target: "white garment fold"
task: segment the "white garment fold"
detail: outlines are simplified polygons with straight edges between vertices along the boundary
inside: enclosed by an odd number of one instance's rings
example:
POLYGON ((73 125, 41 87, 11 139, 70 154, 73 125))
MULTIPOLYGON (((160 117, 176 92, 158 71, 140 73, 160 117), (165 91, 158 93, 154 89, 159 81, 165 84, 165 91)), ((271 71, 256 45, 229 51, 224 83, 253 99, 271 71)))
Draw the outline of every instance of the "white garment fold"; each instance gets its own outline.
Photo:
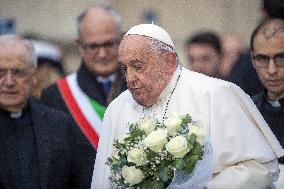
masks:
MULTIPOLYGON (((208 184, 207 189, 220 188, 240 189, 247 188, 268 188, 278 176, 278 164, 276 159, 283 155, 284 151, 249 97, 240 88, 233 84, 225 81, 208 77, 188 70, 183 68, 177 87, 170 100, 167 114, 172 113, 177 113, 181 115, 190 114, 194 120, 198 120, 206 124, 208 135, 212 144, 214 161, 214 173, 213 178, 208 184)), ((105 114, 94 171, 91 189, 106 189, 110 188, 109 177, 110 173, 109 168, 105 163, 107 159, 114 150, 112 144, 114 139, 121 138, 128 130, 127 123, 133 123, 145 116, 154 115, 161 120, 164 113, 169 94, 172 90, 178 76, 179 69, 178 68, 169 84, 160 96, 159 101, 150 108, 143 110, 143 107, 136 103, 128 90, 123 93, 109 105, 105 114)))

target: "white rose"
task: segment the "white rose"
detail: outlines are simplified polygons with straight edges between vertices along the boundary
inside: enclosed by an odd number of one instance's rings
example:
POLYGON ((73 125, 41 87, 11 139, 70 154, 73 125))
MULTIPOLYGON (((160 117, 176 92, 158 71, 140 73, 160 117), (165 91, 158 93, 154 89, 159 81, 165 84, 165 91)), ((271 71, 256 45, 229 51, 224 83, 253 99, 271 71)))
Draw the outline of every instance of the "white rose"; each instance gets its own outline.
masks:
POLYGON ((177 133, 177 131, 181 126, 182 119, 177 114, 173 114, 167 118, 164 122, 164 123, 167 128, 168 132, 170 136, 175 136, 177 133))
POLYGON ((158 129, 158 130, 151 132, 144 140, 145 145, 150 149, 155 152, 158 152, 164 148, 164 146, 167 142, 167 130, 163 129, 158 129))
POLYGON ((122 177, 125 179, 124 182, 130 184, 128 185, 132 186, 141 182, 145 177, 143 173, 140 169, 136 169, 135 166, 127 167, 129 166, 124 166, 122 169, 122 177))
POLYGON ((147 158, 146 154, 143 150, 136 148, 132 148, 128 153, 128 154, 127 158, 128 162, 131 162, 137 165, 138 166, 146 165, 147 163, 147 158))
POLYGON ((166 150, 170 153, 176 158, 182 158, 187 154, 189 150, 188 147, 188 143, 187 139, 183 136, 180 135, 180 136, 175 137, 170 140, 166 145, 166 150))
POLYGON ((138 123, 138 127, 142 130, 146 132, 146 136, 147 135, 156 129, 156 119, 152 117, 148 117, 142 120, 138 123))
POLYGON ((198 122, 194 124, 190 124, 188 128, 189 129, 188 138, 191 134, 195 134, 197 137, 196 141, 202 145, 203 145, 205 135, 206 135, 205 131, 201 124, 198 122))

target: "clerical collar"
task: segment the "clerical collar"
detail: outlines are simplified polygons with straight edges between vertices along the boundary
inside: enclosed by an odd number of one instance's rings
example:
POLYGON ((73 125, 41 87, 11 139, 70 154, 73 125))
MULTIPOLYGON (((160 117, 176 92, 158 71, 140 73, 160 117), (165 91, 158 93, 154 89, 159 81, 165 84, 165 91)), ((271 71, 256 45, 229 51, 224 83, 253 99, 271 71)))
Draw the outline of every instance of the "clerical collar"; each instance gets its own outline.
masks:
POLYGON ((267 95, 267 90, 265 90, 263 94, 265 99, 267 100, 272 107, 277 108, 284 107, 284 98, 277 100, 274 101, 269 99, 267 95))
POLYGON ((280 107, 281 107, 281 105, 279 101, 277 99, 276 101, 268 100, 268 101, 272 107, 277 107, 275 108, 280 107))
POLYGON ((2 109, 0 109, 0 117, 5 118, 17 119, 22 117, 23 114, 28 111, 29 107, 28 102, 23 109, 17 112, 10 112, 6 110, 2 109))
POLYGON ((21 117, 22 115, 22 110, 21 110, 17 112, 14 112, 10 113, 10 117, 13 119, 16 119, 21 117))

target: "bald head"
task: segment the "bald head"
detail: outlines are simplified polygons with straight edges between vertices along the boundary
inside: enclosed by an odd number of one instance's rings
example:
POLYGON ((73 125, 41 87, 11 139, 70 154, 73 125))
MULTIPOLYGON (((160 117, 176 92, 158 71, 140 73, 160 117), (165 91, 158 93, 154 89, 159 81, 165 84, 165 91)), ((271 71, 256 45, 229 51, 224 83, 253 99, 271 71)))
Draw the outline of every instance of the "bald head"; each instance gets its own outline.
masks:
POLYGON ((251 50, 254 51, 254 42, 256 37, 259 36, 259 35, 267 40, 273 37, 277 34, 280 33, 284 33, 284 20, 280 19, 270 19, 265 22, 259 25, 253 32, 251 36, 250 44, 251 46, 251 50))
POLYGON ((117 48, 121 37, 119 21, 119 17, 114 11, 114 10, 107 7, 94 6, 89 8, 81 14, 78 18, 78 33, 79 35, 76 41, 77 46, 78 44, 80 54, 83 60, 83 63, 88 70, 90 72, 95 75, 106 77, 117 71, 119 68, 117 61, 117 48))
POLYGON ((120 33, 121 27, 121 18, 117 12, 116 14, 116 11, 110 7, 104 6, 93 6, 88 8, 85 11, 79 15, 77 19, 77 32, 79 37, 82 31, 82 30, 92 28, 101 28, 101 30, 107 31, 106 28, 114 27, 116 31, 116 32, 120 33))

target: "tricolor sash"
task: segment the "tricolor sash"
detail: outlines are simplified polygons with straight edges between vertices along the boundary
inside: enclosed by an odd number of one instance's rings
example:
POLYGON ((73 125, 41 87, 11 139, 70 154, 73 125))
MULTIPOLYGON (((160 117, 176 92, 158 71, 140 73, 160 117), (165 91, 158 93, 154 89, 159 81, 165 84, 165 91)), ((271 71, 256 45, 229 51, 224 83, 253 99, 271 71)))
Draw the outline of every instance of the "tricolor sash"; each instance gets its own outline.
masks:
POLYGON ((78 84, 77 79, 77 75, 78 74, 74 73, 58 81, 59 90, 71 114, 76 122, 79 126, 81 130, 93 146, 97 150, 99 138, 101 131, 103 114, 104 114, 106 108, 97 102, 86 95, 81 89, 78 84))

